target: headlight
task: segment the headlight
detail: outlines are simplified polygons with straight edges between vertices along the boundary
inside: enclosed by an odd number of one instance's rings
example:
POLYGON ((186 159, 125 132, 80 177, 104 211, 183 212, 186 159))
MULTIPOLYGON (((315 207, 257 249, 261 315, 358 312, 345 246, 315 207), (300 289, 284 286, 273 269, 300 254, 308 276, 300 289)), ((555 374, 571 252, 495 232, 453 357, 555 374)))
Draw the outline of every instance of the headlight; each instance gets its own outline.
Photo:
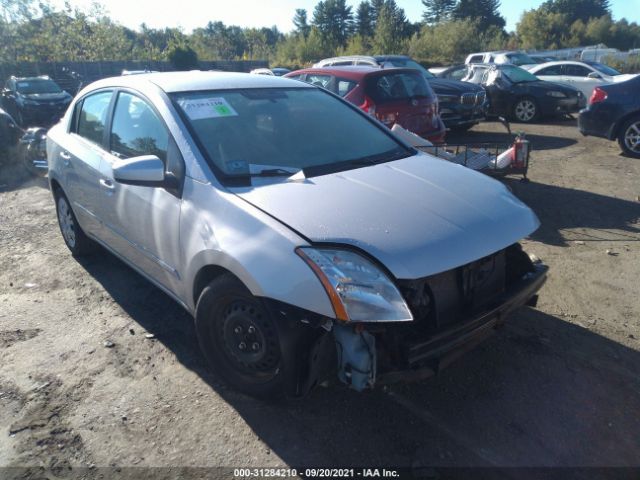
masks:
POLYGON ((566 95, 563 93, 559 91, 550 91, 545 94, 547 95, 556 98, 566 98, 566 95))
POLYGON ((455 95, 437 95, 438 102, 441 103, 449 103, 458 102, 459 100, 459 96, 455 95))
POLYGON ((337 318, 342 321, 361 322, 381 322, 412 321, 413 317, 407 305, 397 288, 383 271, 366 258, 350 250, 305 248, 301 247, 296 249, 296 253, 307 263, 318 277, 329 296, 337 318))

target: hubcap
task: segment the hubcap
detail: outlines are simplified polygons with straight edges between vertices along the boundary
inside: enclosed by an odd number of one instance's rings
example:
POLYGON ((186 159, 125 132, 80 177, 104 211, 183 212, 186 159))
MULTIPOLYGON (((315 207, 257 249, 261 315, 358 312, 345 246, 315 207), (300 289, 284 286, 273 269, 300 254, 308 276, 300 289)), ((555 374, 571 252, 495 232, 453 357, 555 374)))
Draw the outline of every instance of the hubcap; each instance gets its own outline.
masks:
POLYGON ((223 351, 235 368, 247 374, 262 376, 271 376, 276 374, 280 358, 276 332, 267 320, 259 307, 246 300, 234 300, 222 313, 221 332, 220 336, 223 340, 223 351))
POLYGON ((65 198, 61 196, 58 201, 58 218, 62 234, 65 241, 71 248, 75 248, 76 240, 75 224, 71 210, 65 198))
POLYGON ((625 133, 624 141, 627 148, 633 152, 640 153, 640 122, 636 122, 629 126, 629 127, 625 133))
POLYGON ((534 118, 536 111, 535 105, 532 101, 528 100, 521 100, 517 105, 515 111, 516 117, 520 120, 525 122, 529 121, 534 118))

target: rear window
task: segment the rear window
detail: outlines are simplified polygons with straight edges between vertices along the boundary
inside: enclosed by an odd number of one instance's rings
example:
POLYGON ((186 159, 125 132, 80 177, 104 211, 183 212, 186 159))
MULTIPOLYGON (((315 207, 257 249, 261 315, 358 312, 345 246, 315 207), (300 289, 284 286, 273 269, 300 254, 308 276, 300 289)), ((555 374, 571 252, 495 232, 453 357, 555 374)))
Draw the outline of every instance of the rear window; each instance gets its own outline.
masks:
POLYGON ((375 103, 381 103, 407 100, 415 98, 434 98, 434 93, 422 74, 415 72, 392 72, 382 75, 369 76, 365 81, 365 92, 375 103))

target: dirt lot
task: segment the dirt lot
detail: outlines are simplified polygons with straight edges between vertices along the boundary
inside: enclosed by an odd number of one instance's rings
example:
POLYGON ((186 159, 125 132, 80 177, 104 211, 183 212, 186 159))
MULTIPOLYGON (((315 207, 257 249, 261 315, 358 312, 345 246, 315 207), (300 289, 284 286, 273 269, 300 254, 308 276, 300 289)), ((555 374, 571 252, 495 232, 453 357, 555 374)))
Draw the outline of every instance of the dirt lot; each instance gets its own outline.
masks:
MULTIPOLYGON (((436 377, 420 383, 359 394, 338 386, 317 389, 305 402, 288 405, 267 405, 229 390, 207 372, 196 342, 192 320, 170 299, 106 252, 78 263, 70 256, 58 231, 51 197, 44 181, 22 183, 14 178, 0 178, 0 466, 89 467, 122 466, 370 466, 640 466, 640 161, 620 156, 615 143, 579 136, 574 121, 524 127, 535 148, 529 184, 508 180, 515 193, 538 213, 543 226, 524 244, 551 267, 550 279, 542 291, 537 309, 521 309, 497 334, 436 377)), ((505 140, 501 125, 486 123, 457 139, 505 140)))

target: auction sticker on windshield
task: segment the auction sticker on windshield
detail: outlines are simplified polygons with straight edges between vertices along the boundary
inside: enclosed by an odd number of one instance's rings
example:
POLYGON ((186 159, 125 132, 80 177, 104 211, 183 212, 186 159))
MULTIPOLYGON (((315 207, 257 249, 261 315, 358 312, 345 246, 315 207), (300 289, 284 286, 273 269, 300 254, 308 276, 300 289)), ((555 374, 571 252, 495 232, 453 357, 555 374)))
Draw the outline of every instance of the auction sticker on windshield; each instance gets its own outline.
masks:
POLYGON ((213 118, 236 116, 238 115, 231 105, 223 97, 216 97, 214 98, 188 99, 178 101, 180 105, 191 120, 197 120, 213 118))

